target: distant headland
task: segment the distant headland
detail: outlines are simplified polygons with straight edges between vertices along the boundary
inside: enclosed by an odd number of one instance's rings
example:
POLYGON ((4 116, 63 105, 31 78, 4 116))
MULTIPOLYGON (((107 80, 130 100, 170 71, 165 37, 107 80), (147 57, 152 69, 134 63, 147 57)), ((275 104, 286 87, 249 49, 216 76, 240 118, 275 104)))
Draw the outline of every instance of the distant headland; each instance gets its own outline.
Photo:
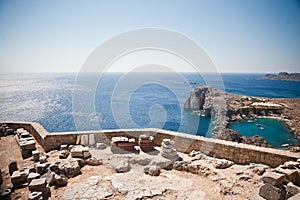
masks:
POLYGON ((296 81, 300 81, 300 73, 291 73, 283 72, 279 72, 278 75, 270 74, 265 74, 263 77, 263 79, 278 80, 296 81))

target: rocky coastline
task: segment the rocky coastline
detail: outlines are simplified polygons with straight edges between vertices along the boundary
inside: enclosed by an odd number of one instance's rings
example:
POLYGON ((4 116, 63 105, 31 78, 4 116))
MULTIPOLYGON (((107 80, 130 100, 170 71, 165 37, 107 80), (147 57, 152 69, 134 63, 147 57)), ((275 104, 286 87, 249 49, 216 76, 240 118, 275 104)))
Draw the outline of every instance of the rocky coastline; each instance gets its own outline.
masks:
POLYGON ((241 136, 241 134, 228 128, 229 122, 249 120, 262 117, 275 118, 284 121, 288 126, 292 134, 300 141, 300 115, 299 111, 300 105, 300 99, 276 98, 251 97, 228 93, 218 89, 208 86, 198 86, 190 94, 183 107, 204 117, 210 117, 215 127, 212 131, 216 139, 217 138, 232 141, 243 143, 252 144, 259 146, 269 146, 264 138, 257 136, 251 137, 241 136))
POLYGON ((295 81, 300 81, 300 73, 291 73, 283 72, 279 72, 278 75, 270 74, 265 74, 263 77, 263 79, 278 80, 295 81))

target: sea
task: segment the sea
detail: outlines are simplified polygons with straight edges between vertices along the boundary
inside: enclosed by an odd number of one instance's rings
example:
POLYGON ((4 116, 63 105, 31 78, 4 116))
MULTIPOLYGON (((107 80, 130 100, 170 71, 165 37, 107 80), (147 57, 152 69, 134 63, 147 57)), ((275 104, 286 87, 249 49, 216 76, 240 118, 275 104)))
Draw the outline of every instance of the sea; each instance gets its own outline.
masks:
MULTIPOLYGON (((134 73, 54 73, 12 74, 0 74, 0 121, 30 121, 39 122, 48 132, 59 132, 135 128, 158 128, 208 137, 212 137, 213 124, 209 118, 202 117, 183 108, 184 103, 189 96, 191 89, 201 85, 209 85, 228 92, 242 95, 262 97, 285 98, 300 98, 300 82, 261 79, 264 74, 251 74, 229 73, 218 74, 192 73, 164 73, 136 72, 134 73)), ((231 123, 230 128, 237 130, 243 135, 249 136, 258 135, 263 136, 274 148, 281 148, 285 144, 297 144, 298 142, 289 131, 287 126, 281 121, 273 119, 258 119, 251 122, 231 123)))

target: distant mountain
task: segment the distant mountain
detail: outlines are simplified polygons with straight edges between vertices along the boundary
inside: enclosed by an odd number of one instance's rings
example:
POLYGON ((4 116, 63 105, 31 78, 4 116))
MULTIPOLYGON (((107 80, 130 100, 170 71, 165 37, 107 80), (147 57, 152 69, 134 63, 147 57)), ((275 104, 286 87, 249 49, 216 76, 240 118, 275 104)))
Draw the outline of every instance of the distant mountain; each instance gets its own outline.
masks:
POLYGON ((295 81, 300 81, 300 73, 293 73, 282 72, 278 73, 278 75, 270 74, 265 74, 263 77, 263 79, 280 80, 295 81))

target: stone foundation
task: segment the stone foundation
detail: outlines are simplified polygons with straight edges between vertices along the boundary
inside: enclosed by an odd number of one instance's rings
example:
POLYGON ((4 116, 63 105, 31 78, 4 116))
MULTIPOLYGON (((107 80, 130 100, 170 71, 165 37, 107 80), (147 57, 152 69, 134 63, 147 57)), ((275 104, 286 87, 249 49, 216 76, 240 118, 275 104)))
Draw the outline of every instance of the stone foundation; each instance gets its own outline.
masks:
POLYGON ((269 148, 260 147, 238 143, 192 135, 176 132, 152 128, 148 129, 125 129, 93 131, 49 133, 38 123, 15 122, 4 122, 13 129, 23 128, 33 135, 36 141, 43 147, 46 152, 55 149, 59 149, 62 144, 73 144, 80 143, 80 136, 94 134, 95 141, 92 143, 110 143, 111 138, 123 136, 130 138, 135 138, 137 142, 140 135, 149 135, 154 137, 153 142, 155 146, 160 146, 163 139, 168 138, 174 141, 174 145, 173 148, 180 152, 189 153, 193 150, 198 150, 208 155, 227 159, 239 164, 260 163, 268 165, 272 167, 276 167, 287 161, 295 161, 300 157, 300 153, 294 153, 287 151, 280 150, 269 148))

